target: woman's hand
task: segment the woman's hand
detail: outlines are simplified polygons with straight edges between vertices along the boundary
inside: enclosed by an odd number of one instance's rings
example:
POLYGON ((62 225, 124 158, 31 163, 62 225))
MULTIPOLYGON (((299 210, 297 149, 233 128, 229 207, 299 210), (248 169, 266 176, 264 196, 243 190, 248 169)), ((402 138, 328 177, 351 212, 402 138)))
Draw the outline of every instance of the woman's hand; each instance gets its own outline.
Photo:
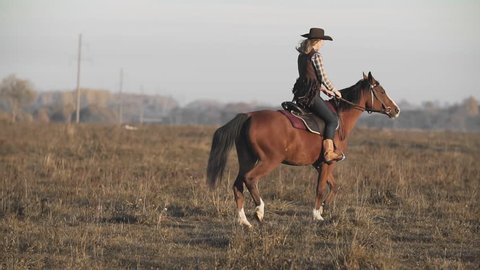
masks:
POLYGON ((336 97, 341 98, 342 96, 340 92, 338 90, 334 89, 333 91, 326 89, 322 88, 321 90, 328 96, 331 97, 335 96, 336 97))
POLYGON ((321 91, 327 95, 329 97, 331 97, 335 95, 334 92, 324 88, 322 88, 321 91))
POLYGON ((334 89, 333 92, 336 97, 341 98, 342 98, 342 96, 340 92, 338 90, 334 89))

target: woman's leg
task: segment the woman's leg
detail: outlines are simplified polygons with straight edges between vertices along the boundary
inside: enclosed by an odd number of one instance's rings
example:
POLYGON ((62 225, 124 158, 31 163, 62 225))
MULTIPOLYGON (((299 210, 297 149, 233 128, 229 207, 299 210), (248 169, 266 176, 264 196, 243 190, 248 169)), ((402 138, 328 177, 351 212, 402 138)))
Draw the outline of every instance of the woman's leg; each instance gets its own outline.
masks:
POLYGON ((330 110, 328 106, 322 98, 318 95, 316 95, 310 108, 313 113, 321 118, 325 121, 325 124, 324 139, 331 139, 333 140, 336 128, 337 128, 338 122, 337 116, 330 110))
POLYGON ((325 161, 329 164, 334 161, 344 160, 345 156, 340 152, 338 153, 334 151, 334 147, 333 140, 338 122, 337 116, 330 110, 324 100, 318 95, 314 98, 313 103, 310 108, 312 111, 314 113, 325 121, 325 127, 323 144, 324 156, 325 161))

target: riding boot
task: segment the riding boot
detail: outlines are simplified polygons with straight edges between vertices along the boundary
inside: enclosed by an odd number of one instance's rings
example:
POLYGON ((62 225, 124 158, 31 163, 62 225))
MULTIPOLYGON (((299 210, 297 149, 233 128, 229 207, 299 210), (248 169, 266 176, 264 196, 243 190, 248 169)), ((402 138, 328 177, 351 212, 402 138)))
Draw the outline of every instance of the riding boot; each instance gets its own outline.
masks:
POLYGON ((341 152, 339 152, 335 151, 334 146, 333 140, 329 139, 325 139, 324 141, 323 139, 324 156, 325 162, 328 164, 332 163, 334 161, 340 161, 344 159, 345 159, 345 155, 341 152))

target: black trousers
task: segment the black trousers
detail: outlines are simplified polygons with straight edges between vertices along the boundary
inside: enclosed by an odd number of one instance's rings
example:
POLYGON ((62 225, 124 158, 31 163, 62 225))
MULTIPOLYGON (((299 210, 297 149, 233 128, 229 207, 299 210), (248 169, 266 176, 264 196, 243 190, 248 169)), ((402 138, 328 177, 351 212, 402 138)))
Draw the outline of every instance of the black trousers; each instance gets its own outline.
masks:
POLYGON ((310 110, 316 115, 323 119, 324 120, 326 125, 325 126, 324 139, 333 139, 335 134, 335 131, 338 125, 338 119, 336 114, 331 111, 325 101, 318 94, 314 97, 312 105, 310 106, 310 110))

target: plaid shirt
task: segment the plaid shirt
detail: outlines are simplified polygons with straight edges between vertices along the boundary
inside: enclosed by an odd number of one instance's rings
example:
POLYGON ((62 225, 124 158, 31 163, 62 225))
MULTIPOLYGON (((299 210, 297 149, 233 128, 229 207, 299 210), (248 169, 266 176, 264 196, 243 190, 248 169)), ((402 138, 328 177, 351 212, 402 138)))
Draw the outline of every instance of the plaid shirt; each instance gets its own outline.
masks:
POLYGON ((328 90, 334 91, 336 89, 335 88, 332 83, 328 78, 326 73, 324 69, 322 56, 319 52, 315 52, 311 58, 311 60, 315 68, 316 73, 318 78, 322 78, 322 81, 328 90))

